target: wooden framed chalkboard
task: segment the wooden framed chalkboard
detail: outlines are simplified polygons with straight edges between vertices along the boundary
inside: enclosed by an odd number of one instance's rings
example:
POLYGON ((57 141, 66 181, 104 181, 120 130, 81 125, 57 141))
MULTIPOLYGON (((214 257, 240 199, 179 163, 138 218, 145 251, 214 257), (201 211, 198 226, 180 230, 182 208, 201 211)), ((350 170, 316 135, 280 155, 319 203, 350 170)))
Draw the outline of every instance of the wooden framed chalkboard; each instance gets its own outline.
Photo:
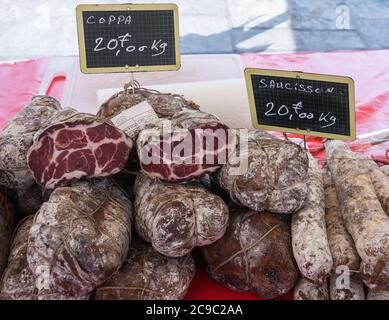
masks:
POLYGON ((355 108, 354 83, 351 78, 345 77, 297 72, 249 68, 244 71, 251 112, 253 127, 260 129, 295 133, 299 134, 346 140, 354 140, 356 135, 355 128, 355 108))
POLYGON ((83 73, 99 73, 178 70, 180 66, 180 57, 178 13, 178 7, 174 4, 116 4, 104 5, 92 4, 90 5, 79 5, 76 9, 80 58, 80 68, 83 73))

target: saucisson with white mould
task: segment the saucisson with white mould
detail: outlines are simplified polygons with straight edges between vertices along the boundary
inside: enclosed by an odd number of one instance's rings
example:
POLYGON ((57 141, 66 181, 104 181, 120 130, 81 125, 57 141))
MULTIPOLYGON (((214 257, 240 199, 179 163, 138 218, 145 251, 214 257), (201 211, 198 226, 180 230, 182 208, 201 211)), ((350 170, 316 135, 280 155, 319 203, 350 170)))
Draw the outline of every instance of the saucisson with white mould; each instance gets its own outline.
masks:
POLYGON ((337 195, 335 186, 329 171, 327 167, 323 170, 323 178, 325 197, 326 223, 327 229, 327 235, 330 248, 334 264, 333 266, 334 272, 338 266, 344 266, 351 270, 358 270, 360 265, 360 258, 356 250, 354 242, 347 230, 344 224, 342 217, 337 195))
POLYGON ((389 290, 375 291, 369 290, 368 294, 367 295, 367 300, 389 300, 389 290))
POLYGON ((351 151, 345 143, 340 141, 326 141, 326 148, 327 162, 336 187, 343 218, 346 227, 353 239, 358 253, 362 260, 360 271, 365 284, 372 289, 380 289, 389 285, 389 218, 385 213, 378 198, 367 168, 366 159, 362 159, 361 156, 351 151))
POLYGON ((365 295, 363 282, 355 275, 350 276, 349 281, 343 283, 338 277, 339 276, 335 274, 330 277, 330 300, 365 300, 365 295))
POLYGON ((368 172, 376 194, 380 202, 382 207, 387 215, 389 215, 389 179, 385 174, 378 166, 374 160, 369 157, 365 156, 361 154, 356 154, 362 158, 361 163, 368 172))
POLYGON ((324 193, 323 184, 322 173, 315 159, 309 154, 309 159, 308 178, 307 183, 309 191, 303 207, 292 216, 292 244, 294 256, 302 276, 319 285, 324 283, 332 269, 333 265, 333 261, 327 237, 325 215, 324 193))
POLYGON ((389 177, 389 165, 385 165, 381 167, 380 166, 380 170, 388 177, 389 177))
POLYGON ((300 278, 296 284, 295 286, 294 293, 294 300, 329 300, 328 284, 326 280, 322 285, 317 285, 303 278, 300 278))

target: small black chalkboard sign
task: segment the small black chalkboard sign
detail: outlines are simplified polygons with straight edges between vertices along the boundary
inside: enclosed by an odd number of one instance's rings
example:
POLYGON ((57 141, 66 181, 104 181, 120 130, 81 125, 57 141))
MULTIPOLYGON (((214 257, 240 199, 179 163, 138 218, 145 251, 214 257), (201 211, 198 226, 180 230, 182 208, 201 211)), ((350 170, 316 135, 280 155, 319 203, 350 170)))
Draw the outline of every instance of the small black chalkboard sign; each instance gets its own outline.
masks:
POLYGON ((179 33, 178 26, 178 7, 174 4, 125 4, 97 5, 80 5, 76 8, 80 57, 80 68, 83 73, 102 73, 121 72, 178 70, 180 66, 179 33))
POLYGON ((355 112, 354 83, 351 78, 346 77, 296 72, 249 68, 245 70, 245 75, 252 117, 253 127, 260 129, 295 133, 299 134, 323 137, 334 139, 355 140, 355 112))

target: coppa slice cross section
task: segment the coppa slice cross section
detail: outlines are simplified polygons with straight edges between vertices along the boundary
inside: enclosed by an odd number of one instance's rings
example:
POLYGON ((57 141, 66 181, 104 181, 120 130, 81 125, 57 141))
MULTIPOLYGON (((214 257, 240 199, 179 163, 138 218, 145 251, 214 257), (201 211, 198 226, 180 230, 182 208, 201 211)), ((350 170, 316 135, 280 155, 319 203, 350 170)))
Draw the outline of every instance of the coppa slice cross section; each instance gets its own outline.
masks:
POLYGON ((152 177, 155 177, 165 182, 187 182, 199 179, 207 173, 215 172, 218 169, 225 163, 229 150, 233 146, 228 136, 228 127, 221 123, 219 119, 212 115, 198 111, 182 111, 177 113, 173 116, 168 129, 162 127, 169 122, 161 123, 159 127, 149 128, 142 131, 139 135, 137 141, 137 150, 140 161, 142 172, 152 177))
POLYGON ((95 120, 93 116, 88 115, 82 120, 79 115, 63 122, 52 125, 39 133, 35 136, 34 143, 30 149, 28 155, 28 165, 36 180, 46 188, 50 189, 79 179, 84 176, 93 177, 109 176, 119 172, 123 169, 128 158, 129 152, 133 145, 132 140, 127 137, 121 130, 111 125, 107 122, 95 120))

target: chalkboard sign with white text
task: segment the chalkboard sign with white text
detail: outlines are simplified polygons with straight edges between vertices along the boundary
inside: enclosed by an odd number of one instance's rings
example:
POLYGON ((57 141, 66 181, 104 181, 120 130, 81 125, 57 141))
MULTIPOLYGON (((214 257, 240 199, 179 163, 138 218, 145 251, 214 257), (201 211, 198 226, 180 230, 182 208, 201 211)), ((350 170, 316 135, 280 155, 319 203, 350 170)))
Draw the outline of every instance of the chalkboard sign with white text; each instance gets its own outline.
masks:
POLYGON ((82 72, 89 73, 151 71, 158 71, 177 70, 180 66, 179 37, 178 24, 178 7, 174 4, 115 4, 113 5, 80 5, 76 8, 80 54, 80 65, 82 72))
POLYGON ((251 111, 253 126, 259 129, 287 132, 338 139, 355 140, 355 117, 354 84, 351 78, 345 77, 285 71, 269 70, 249 68, 245 70, 245 75, 251 111))

